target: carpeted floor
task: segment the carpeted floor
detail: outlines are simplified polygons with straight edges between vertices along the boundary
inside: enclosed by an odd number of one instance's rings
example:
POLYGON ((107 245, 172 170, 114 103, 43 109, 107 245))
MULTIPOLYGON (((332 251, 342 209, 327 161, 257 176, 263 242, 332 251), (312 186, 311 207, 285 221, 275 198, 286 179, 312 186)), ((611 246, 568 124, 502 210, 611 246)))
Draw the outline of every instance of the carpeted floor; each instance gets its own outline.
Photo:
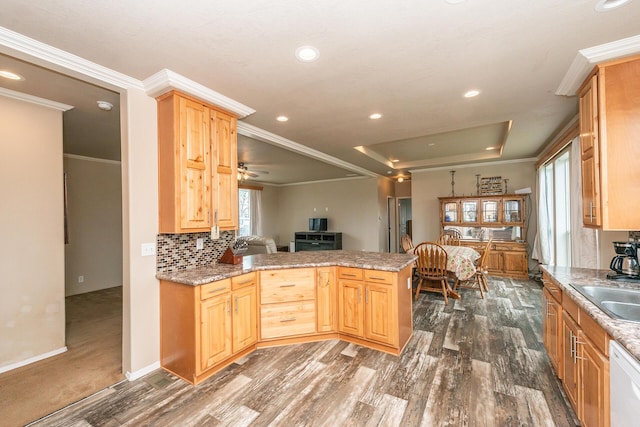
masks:
POLYGON ((4 373, 0 375, 0 410, 2 427, 21 426, 42 417, 120 381, 124 378, 121 367, 122 349, 122 286, 88 293, 65 298, 66 310, 66 336, 68 351, 62 354, 4 373))

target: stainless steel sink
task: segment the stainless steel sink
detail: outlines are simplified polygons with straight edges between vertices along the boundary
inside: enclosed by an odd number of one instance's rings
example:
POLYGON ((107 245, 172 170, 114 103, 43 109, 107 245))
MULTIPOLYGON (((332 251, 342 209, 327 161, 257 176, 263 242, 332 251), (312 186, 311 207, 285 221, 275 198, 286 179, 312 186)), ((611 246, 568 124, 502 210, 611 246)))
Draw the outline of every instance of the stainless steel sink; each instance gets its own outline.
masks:
POLYGON ((572 285, 573 287, 611 317, 627 321, 640 322, 640 290, 591 286, 572 285))

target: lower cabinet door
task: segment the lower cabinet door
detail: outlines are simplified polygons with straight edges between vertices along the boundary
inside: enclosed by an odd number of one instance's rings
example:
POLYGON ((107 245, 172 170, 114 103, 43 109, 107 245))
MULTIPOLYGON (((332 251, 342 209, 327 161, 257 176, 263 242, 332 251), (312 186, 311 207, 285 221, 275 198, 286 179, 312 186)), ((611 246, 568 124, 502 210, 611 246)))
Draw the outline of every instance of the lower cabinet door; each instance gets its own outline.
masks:
POLYGON ((344 333, 362 337, 364 330, 364 317, 362 300, 363 286, 361 281, 344 280, 340 280, 338 287, 338 315, 339 331, 344 333))
POLYGON ((200 371, 204 371, 230 356, 232 353, 232 344, 231 340, 232 330, 232 321, 230 313, 231 309, 230 304, 230 293, 207 299, 201 303, 200 354, 200 371))
POLYGON ((335 331, 337 326, 336 305, 336 290, 335 269, 331 267, 317 268, 317 291, 316 295, 317 309, 317 332, 331 332, 335 331))
POLYGON ((503 253, 503 261, 504 273, 508 275, 513 274, 513 275, 524 274, 528 274, 528 269, 527 252, 507 252, 509 251, 503 253))
POLYGON ((233 292, 232 296, 233 306, 233 354, 257 342, 257 295, 256 286, 254 285, 233 292))
POLYGON ((579 356, 576 352, 578 336, 578 327, 566 311, 563 311, 562 318, 562 350, 561 359, 563 376, 562 381, 568 398, 579 417, 580 407, 579 366, 579 356))
POLYGON ((609 360, 582 334, 581 334, 578 348, 582 349, 579 353, 581 360, 582 394, 582 408, 580 417, 583 426, 588 427, 605 426, 609 426, 609 418, 610 414, 609 403, 609 360))
POLYGON ((387 344, 394 344, 394 340, 395 334, 392 333, 392 321, 393 291, 392 286, 367 283, 365 285, 365 338, 387 344))

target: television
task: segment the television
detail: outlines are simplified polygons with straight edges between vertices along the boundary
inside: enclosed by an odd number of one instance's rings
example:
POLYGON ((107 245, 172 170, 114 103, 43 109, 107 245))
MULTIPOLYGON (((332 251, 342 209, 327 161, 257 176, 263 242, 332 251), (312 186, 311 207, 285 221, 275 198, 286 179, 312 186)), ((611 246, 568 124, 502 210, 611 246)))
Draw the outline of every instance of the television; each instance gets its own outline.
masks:
POLYGON ((309 218, 309 231, 311 231, 322 232, 327 231, 327 218, 309 218))

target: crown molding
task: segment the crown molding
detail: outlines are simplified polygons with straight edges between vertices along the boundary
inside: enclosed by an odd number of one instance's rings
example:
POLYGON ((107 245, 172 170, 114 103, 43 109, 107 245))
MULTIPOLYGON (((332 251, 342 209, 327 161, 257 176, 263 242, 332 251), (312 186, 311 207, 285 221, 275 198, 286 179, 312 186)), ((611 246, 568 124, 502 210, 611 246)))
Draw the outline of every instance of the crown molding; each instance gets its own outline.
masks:
POLYGON ((92 62, 62 50, 15 32, 0 26, 0 44, 14 51, 45 62, 50 65, 52 64, 67 70, 73 71, 85 76, 120 88, 127 89, 134 88, 144 90, 142 82, 136 79, 92 62))
POLYGON ((37 105, 46 107, 65 112, 74 108, 73 106, 57 102, 23 93, 0 87, 0 96, 3 96, 31 103, 37 105))
POLYGON ((143 81, 146 93, 152 97, 156 97, 171 90, 179 90, 231 112, 243 118, 256 112, 255 110, 230 98, 223 95, 207 87, 170 70, 163 69, 143 81))
POLYGON ((523 158, 521 159, 505 160, 489 162, 485 162, 464 164, 444 166, 438 167, 417 169, 408 171, 411 173, 424 172, 431 172, 435 171, 442 170, 462 169, 474 167, 481 167, 502 165, 506 164, 527 163, 533 163, 538 159, 534 158, 523 158))
POLYGON ((244 122, 237 122, 237 130, 239 134, 271 144, 324 162, 348 170, 367 176, 374 177, 379 177, 380 175, 332 156, 308 147, 244 122))
POLYGON ((589 48, 579 50, 574 60, 555 93, 557 95, 573 96, 595 65, 609 60, 640 53, 640 35, 627 38, 589 48))

